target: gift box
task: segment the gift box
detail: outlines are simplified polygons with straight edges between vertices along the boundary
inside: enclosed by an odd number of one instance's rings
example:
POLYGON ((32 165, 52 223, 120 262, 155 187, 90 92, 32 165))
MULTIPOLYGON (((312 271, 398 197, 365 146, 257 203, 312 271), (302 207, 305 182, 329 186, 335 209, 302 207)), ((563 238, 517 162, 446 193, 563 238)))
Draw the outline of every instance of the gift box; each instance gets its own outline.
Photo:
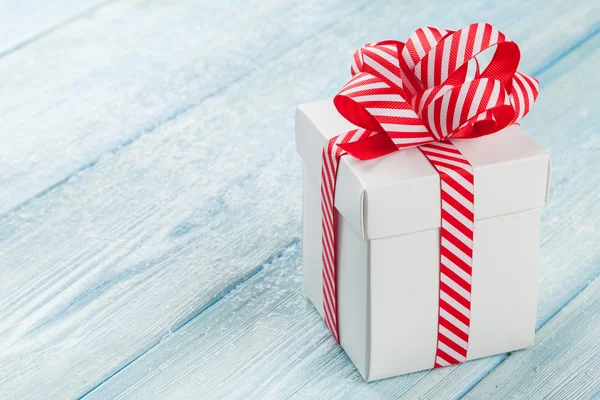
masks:
POLYGON ((333 175, 335 195, 332 221, 325 220, 328 185, 324 154, 331 149, 331 139, 345 132, 365 132, 339 114, 340 104, 327 100, 298 106, 296 114, 296 145, 303 162, 303 263, 304 287, 308 297, 365 380, 370 381, 525 348, 533 344, 535 332, 541 208, 547 200, 550 171, 550 157, 516 124, 509 124, 497 132, 472 139, 445 137, 427 149, 415 146, 394 151, 384 151, 372 159, 361 159, 348 155, 340 158, 339 165, 333 175), (443 162, 458 164, 466 158, 471 175, 457 175, 436 164, 436 158, 447 152, 455 152, 443 162), (471 188, 472 216, 470 223, 464 216, 468 207, 461 188, 445 184, 447 176, 471 188), (331 281, 326 267, 333 254, 334 277, 331 281), (333 228, 335 234, 330 239, 324 231, 333 228))

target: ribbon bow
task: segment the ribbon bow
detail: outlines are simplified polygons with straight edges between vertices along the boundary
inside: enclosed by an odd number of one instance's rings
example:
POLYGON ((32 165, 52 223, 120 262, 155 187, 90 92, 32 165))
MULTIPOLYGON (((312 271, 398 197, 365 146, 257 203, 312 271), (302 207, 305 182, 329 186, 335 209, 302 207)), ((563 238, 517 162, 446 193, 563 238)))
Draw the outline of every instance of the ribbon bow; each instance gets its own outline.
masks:
POLYGON ((390 40, 366 45, 355 52, 351 68, 352 78, 334 98, 334 103, 339 113, 352 123, 373 133, 365 138, 340 145, 343 150, 360 159, 374 158, 396 150, 451 138, 474 138, 496 132, 521 119, 530 109, 537 97, 539 84, 537 80, 517 71, 520 55, 518 45, 487 23, 476 23, 456 31, 447 31, 429 27, 417 30, 406 43, 390 40), (493 58, 481 73, 476 56, 492 46, 496 46, 493 58), (470 64, 474 66, 474 78, 467 81, 470 64))
POLYGON ((466 361, 470 326, 472 254, 474 218, 474 179, 472 166, 449 139, 470 139, 494 133, 518 121, 528 113, 538 95, 538 80, 517 71, 520 55, 518 45, 487 23, 476 23, 456 31, 442 30, 430 27, 418 29, 406 43, 390 40, 365 45, 355 52, 351 68, 352 78, 334 98, 334 104, 341 115, 360 128, 332 138, 323 150, 321 186, 322 202, 322 242, 324 313, 325 324, 339 343, 337 306, 336 225, 334 202, 337 170, 341 156, 348 153, 359 159, 372 159, 398 150, 416 146, 440 174, 441 215, 440 234, 440 281, 438 325, 438 337, 434 368, 466 361), (495 45, 495 52, 482 72, 478 55, 495 45))

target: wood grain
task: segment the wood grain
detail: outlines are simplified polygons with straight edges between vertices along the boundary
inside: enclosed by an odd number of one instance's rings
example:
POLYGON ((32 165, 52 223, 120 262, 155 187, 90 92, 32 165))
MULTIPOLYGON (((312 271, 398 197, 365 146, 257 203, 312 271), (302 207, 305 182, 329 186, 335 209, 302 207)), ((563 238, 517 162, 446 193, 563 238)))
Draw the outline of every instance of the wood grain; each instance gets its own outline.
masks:
MULTIPOLYGON (((537 5, 524 5, 523 18, 519 21, 504 11, 508 5, 442 6, 434 4, 389 5, 378 2, 363 9, 345 2, 331 8, 327 18, 315 2, 297 10, 279 3, 243 13, 234 29, 245 24, 265 24, 263 36, 253 36, 232 46, 234 63, 225 50, 189 55, 203 50, 198 43, 187 46, 176 44, 217 38, 234 39, 233 27, 215 17, 214 37, 197 26, 193 15, 180 16, 187 8, 149 3, 109 5, 90 21, 74 23, 47 38, 52 46, 33 44, 22 50, 44 62, 64 52, 70 60, 59 60, 37 79, 38 68, 11 63, 21 52, 0 61, 0 67, 13 72, 9 81, 11 103, 4 110, 8 122, 0 133, 4 144, 20 151, 2 171, 21 171, 3 180, 2 195, 13 191, 15 204, 33 194, 32 200, 0 218, 0 396, 15 398, 69 398, 83 395, 114 375, 137 383, 139 375, 127 376, 143 354, 196 317, 225 306, 218 300, 244 282, 267 281, 280 272, 264 271, 264 260, 281 249, 298 247, 301 168, 292 143, 293 108, 298 103, 331 96, 347 77, 348 56, 362 43, 384 37, 406 37, 411 30, 436 18, 442 26, 455 27, 477 20, 490 20, 519 42, 525 55, 524 71, 542 70, 597 28, 593 6, 577 9, 556 1, 536 14, 537 5), (18 93, 18 81, 40 87, 41 100, 18 93), (298 12, 298 26, 278 22, 286 12, 298 12), (201 78, 196 72, 206 57, 215 61, 201 78), (6 126, 22 135, 18 146, 6 126), (277 37, 272 48, 257 39, 277 37), (41 195, 35 195, 49 184, 55 186, 41 195), (161 35, 161 26, 177 31, 161 35), (138 50, 145 42, 150 48, 138 50)), ((287 311, 268 326, 260 313, 250 325, 273 329, 273 338, 310 328, 310 340, 322 340, 318 352, 328 359, 326 369, 282 370, 291 388, 351 393, 360 381, 344 354, 334 349, 313 311, 284 303, 287 311), (288 319, 298 319, 290 332, 277 324, 288 319)), ((578 242, 589 249, 564 267, 565 254, 557 258, 559 275, 570 266, 570 282, 549 291, 550 300, 562 304, 597 270, 581 266, 595 257, 589 250, 597 236, 579 236, 568 230, 567 246, 578 242)), ((569 223, 584 229, 599 221, 583 215, 590 189, 581 198, 563 199, 565 210, 577 199, 584 203, 569 223)), ((594 148, 587 148, 580 156, 589 163, 578 170, 582 178, 573 182, 589 189, 596 183, 590 160, 594 148)), ((575 148, 574 140, 589 137, 593 125, 571 137, 551 133, 546 144, 575 148)), ((401 393, 427 375, 412 376, 410 385, 382 382, 373 393, 401 393)), ((302 368, 312 366, 305 340, 289 350, 302 368)), ((219 364, 203 364, 208 370, 189 370, 202 376, 223 376, 219 364)), ((566 190, 575 174, 570 154, 564 154, 566 190)), ((271 352, 262 359, 265 374, 283 361, 271 352)), ((226 328, 214 328, 210 320, 207 329, 219 342, 227 344, 226 328)), ((298 275, 291 275, 294 299, 304 303, 298 275)), ((267 311, 273 295, 248 294, 267 301, 255 311, 267 311)), ((260 348, 251 345, 246 356, 255 358, 260 348)), ((260 387, 256 390, 277 393, 280 386, 260 387)), ((240 380, 241 390, 253 393, 248 381, 240 380)), ((577 104, 584 99, 573 94, 568 100, 577 104)), ((222 349, 207 357, 218 361, 222 349)), ((291 346, 273 339, 273 346, 291 346)), ((540 116, 540 125, 551 116, 540 116)), ((575 125, 563 122, 570 131, 575 125)))
POLYGON ((500 398, 521 399, 587 399, 600 397, 600 279, 596 279, 580 294, 539 330, 536 340, 536 345, 532 350, 515 353, 495 369, 467 394, 464 399, 500 398))
POLYGON ((76 1, 66 0, 27 2, 19 0, 4 0, 1 7, 0 18, 0 58, 21 50, 26 46, 77 19, 85 17, 110 2, 106 0, 84 0, 76 1))
MULTIPOLYGON (((248 74, 332 24, 338 24, 342 17, 359 11, 366 3, 371 10, 383 3, 361 0, 324 2, 315 0, 289 3, 275 0, 243 2, 234 6, 228 2, 196 1, 188 0, 168 3, 144 0, 128 0, 108 3, 101 9, 66 25, 6 58, 0 64, 0 112, 3 121, 0 130, 0 144, 11 151, 0 158, 0 215, 62 183, 72 175, 95 164, 104 153, 115 151, 154 131, 156 127, 201 104, 204 99, 216 94, 229 84, 248 74)), ((478 19, 492 22, 508 32, 528 50, 523 67, 528 68, 533 59, 540 68, 598 25, 591 17, 600 13, 594 3, 574 8, 568 3, 555 0, 542 7, 536 1, 524 4, 513 0, 504 8, 486 1, 476 1, 471 4, 441 6, 433 1, 387 7, 396 24, 386 30, 365 24, 366 18, 356 17, 363 23, 346 33, 346 40, 356 47, 381 35, 402 38, 414 29, 435 20, 456 28, 478 19), (509 9, 519 10, 519 16, 507 13, 509 9)), ((340 80, 346 75, 348 61, 339 59, 334 65, 340 66, 340 80)))
POLYGON ((155 131, 158 126, 172 120, 216 94, 229 84, 249 74, 341 18, 358 10, 366 0, 324 2, 313 0, 298 2, 273 0, 237 3, 187 0, 175 2, 128 0, 108 4, 85 18, 77 19, 8 57, 0 58, 0 105, 0 148, 9 149, 0 159, 0 215, 62 183, 71 176, 95 164, 103 154, 116 151, 155 131))
MULTIPOLYGON (((330 337, 323 323, 305 299, 301 286, 299 245, 294 242, 279 258, 192 321, 167 337, 158 345, 90 394, 89 398, 134 398, 161 397, 190 398, 374 398, 459 398, 503 361, 521 353, 486 358, 455 367, 417 373, 369 384, 364 383, 346 356, 330 337)), ((600 223, 597 169, 598 144, 595 135, 600 118, 584 111, 593 101, 598 83, 593 72, 600 55, 599 46, 600 36, 596 35, 588 39, 539 76, 542 82, 540 100, 524 125, 540 143, 552 151, 554 162, 554 180, 550 202, 544 214, 538 326, 542 326, 566 303, 600 273, 597 244, 600 238, 595 226, 600 223)), ((565 382, 558 380, 545 382, 548 387, 560 388, 565 382)), ((283 164, 277 163, 267 169, 279 169, 283 164)), ((574 329, 573 341, 581 340, 574 329)))

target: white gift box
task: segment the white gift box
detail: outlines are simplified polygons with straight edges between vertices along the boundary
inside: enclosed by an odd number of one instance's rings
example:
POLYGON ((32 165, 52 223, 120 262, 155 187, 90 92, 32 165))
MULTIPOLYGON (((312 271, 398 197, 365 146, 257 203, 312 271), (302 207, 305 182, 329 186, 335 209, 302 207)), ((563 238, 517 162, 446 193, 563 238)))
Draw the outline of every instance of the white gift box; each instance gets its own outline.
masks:
MULTIPOLYGON (((438 327, 440 212, 440 178, 435 169, 417 148, 409 148, 372 160, 362 161, 347 155, 342 157, 338 172, 335 203, 337 214, 338 319, 340 343, 365 380, 370 381, 430 368, 434 365, 438 327)), ((470 327, 467 360, 488 356, 531 346, 534 341, 536 314, 541 208, 547 199, 550 171, 550 157, 516 124, 497 133, 476 139, 451 141, 474 167, 475 185, 475 215, 470 327)), ((320 183, 321 171, 321 152, 328 139, 356 128, 337 113, 332 100, 298 106, 296 117, 296 144, 304 165, 303 194, 303 269, 305 291, 318 312, 323 316, 320 183)))

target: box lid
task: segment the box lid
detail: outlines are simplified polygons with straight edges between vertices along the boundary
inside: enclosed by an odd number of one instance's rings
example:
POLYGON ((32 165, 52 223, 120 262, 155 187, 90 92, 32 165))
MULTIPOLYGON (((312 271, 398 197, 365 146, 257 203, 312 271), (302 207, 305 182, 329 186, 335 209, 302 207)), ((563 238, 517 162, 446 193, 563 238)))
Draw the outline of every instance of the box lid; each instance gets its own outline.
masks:
MULTIPOLYGON (((383 238, 440 227, 440 186, 438 173, 421 152, 416 148, 408 148, 373 160, 361 161, 349 155, 342 157, 338 171, 335 207, 351 225, 367 239, 383 238)), ((550 171, 550 156, 543 150, 516 124, 494 134, 475 139, 451 140, 473 166, 475 179, 475 219, 478 220, 517 212, 542 206, 547 199, 550 171)), ((330 99, 298 106, 296 114, 296 147, 314 184, 320 184, 321 152, 328 139, 356 128, 338 113, 330 99)))

